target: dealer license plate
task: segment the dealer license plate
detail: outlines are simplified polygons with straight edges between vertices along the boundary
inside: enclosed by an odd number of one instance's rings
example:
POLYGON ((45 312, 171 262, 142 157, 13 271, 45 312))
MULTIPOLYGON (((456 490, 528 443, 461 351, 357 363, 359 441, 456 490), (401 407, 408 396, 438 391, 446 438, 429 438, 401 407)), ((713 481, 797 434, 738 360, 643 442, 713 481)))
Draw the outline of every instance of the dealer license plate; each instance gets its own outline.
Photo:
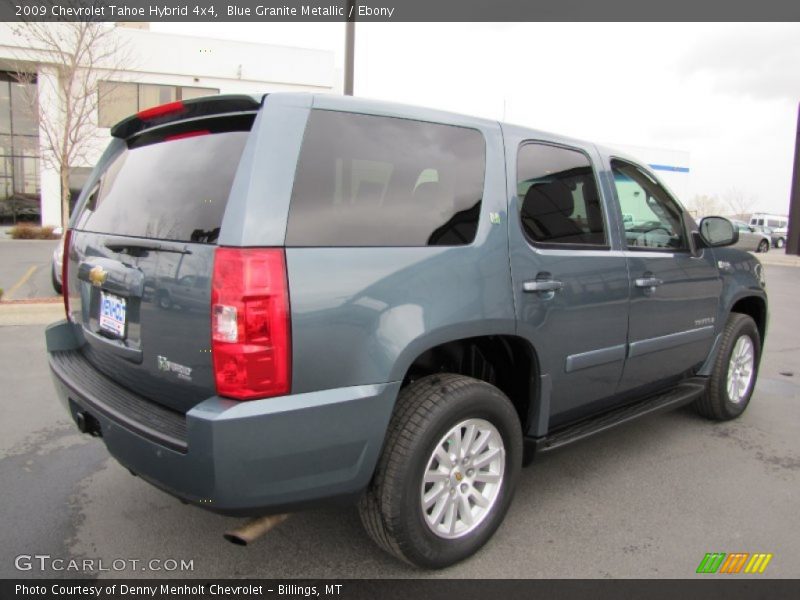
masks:
POLYGON ((101 291, 99 326, 102 330, 113 334, 119 337, 124 337, 126 320, 126 300, 118 296, 101 291))

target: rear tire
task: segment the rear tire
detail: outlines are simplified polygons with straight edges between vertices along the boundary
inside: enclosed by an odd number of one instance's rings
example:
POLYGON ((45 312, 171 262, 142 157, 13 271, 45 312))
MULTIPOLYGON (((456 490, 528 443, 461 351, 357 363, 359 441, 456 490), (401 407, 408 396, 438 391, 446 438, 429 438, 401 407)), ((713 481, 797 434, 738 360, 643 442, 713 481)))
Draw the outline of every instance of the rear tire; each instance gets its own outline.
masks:
POLYGON ((469 557, 486 543, 501 523, 513 496, 520 470, 522 457, 522 434, 519 418, 509 399, 495 387, 482 381, 454 374, 431 375, 412 383, 401 392, 390 423, 384 448, 373 478, 359 505, 361 519, 368 534, 382 549, 404 561, 423 568, 444 568, 469 557))
POLYGON ((770 247, 770 243, 765 240, 763 240, 759 243, 757 252, 762 253, 766 253, 768 252, 770 247))
POLYGON ((785 242, 784 238, 778 238, 775 243, 775 247, 778 249, 782 249, 784 247, 785 243, 785 242))
POLYGON ((698 413, 712 420, 723 421, 734 419, 741 415, 748 406, 757 379, 761 350, 761 342, 758 328, 751 317, 738 313, 731 313, 724 329, 719 350, 706 392, 694 404, 698 413))

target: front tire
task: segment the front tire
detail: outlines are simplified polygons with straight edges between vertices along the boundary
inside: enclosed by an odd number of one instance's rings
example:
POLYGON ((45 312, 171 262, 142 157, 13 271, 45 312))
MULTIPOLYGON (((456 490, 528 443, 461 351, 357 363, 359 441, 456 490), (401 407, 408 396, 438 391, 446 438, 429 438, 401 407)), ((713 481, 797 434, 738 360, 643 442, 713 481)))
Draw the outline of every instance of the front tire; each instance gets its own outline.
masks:
POLYGON ((699 414, 713 420, 724 421, 736 418, 745 411, 751 398, 757 377, 761 351, 761 343, 759 331, 752 318, 744 314, 732 313, 726 324, 712 374, 706 392, 696 401, 694 406, 699 414))
POLYGON ((172 308, 173 304, 170 296, 166 293, 162 293, 158 298, 158 306, 164 310, 168 310, 172 308))
POLYGON ((768 252, 770 247, 770 243, 765 240, 763 240, 759 243, 758 247, 757 252, 762 253, 766 253, 768 252))
POLYGON ((444 568, 469 557, 486 543, 501 523, 513 497, 522 462, 522 434, 519 418, 511 402, 500 390, 485 382, 459 375, 443 374, 429 376, 412 383, 401 392, 390 424, 384 449, 372 481, 359 504, 361 519, 370 537, 384 550, 405 561, 424 568, 444 568))

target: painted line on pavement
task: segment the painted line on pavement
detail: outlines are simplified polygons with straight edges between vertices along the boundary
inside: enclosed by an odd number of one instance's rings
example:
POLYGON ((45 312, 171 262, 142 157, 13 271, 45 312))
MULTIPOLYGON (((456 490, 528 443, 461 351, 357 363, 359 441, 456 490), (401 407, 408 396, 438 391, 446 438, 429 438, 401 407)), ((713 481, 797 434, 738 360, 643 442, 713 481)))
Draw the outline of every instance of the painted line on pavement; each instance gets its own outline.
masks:
POLYGON ((30 278, 38 268, 38 265, 32 265, 27 271, 9 290, 4 293, 4 296, 11 298, 16 291, 30 279, 30 278))

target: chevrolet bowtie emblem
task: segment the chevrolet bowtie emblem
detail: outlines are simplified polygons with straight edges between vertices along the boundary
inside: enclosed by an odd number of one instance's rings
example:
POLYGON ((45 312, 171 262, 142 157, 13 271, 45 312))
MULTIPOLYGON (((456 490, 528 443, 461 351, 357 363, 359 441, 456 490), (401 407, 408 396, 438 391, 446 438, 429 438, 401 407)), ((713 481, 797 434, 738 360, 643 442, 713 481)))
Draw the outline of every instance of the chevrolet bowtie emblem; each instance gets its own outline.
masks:
POLYGON ((89 272, 89 279, 93 286, 100 287, 107 279, 108 273, 100 266, 94 266, 89 272))

